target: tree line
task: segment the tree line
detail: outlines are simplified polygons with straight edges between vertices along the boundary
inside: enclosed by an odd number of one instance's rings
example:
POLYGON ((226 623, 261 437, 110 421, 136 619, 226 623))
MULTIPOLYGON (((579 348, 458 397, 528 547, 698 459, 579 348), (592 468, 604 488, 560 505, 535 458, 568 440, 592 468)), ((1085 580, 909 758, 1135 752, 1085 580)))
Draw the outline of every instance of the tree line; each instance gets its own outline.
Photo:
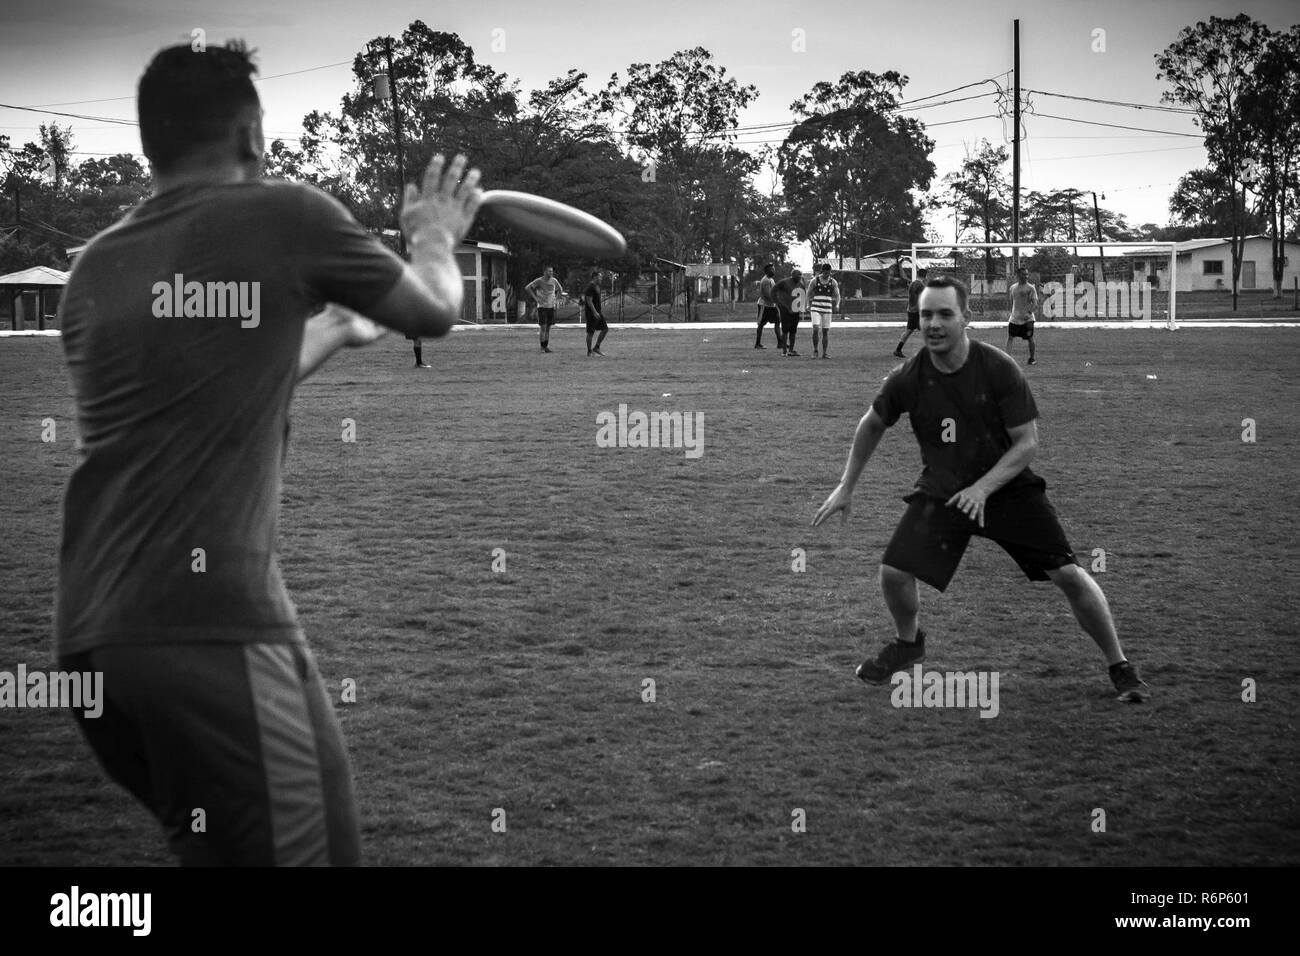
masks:
MULTIPOLYGON (((818 84, 790 106, 791 124, 777 147, 744 145, 740 113, 759 96, 699 46, 655 63, 635 63, 601 84, 575 69, 534 91, 480 61, 462 38, 415 21, 391 44, 394 103, 380 98, 372 78, 389 70, 376 40, 353 58, 353 85, 334 112, 309 112, 296 142, 275 138, 267 148, 267 174, 316 185, 340 199, 364 225, 380 233, 396 229, 395 200, 399 193, 395 118, 399 116, 404 170, 412 178, 436 151, 467 153, 491 186, 539 193, 590 211, 616 225, 628 239, 627 260, 607 265, 628 280, 666 263, 735 261, 751 277, 768 261, 784 261, 793 242, 808 242, 816 258, 861 257, 916 241, 948 241, 925 226, 927 214, 942 207, 954 211, 953 241, 1005 241, 1011 234, 1012 203, 1007 147, 982 141, 955 171, 938 182, 924 123, 900 111, 907 75, 857 70, 818 84), (755 185, 766 168, 775 185, 765 192, 755 185)), ((1166 101, 1192 109, 1204 135, 1210 165, 1182 176, 1170 200, 1170 223, 1132 225, 1086 190, 1066 187, 1022 194, 1021 241, 1175 240, 1228 235, 1232 237, 1234 306, 1244 235, 1264 231, 1275 238, 1274 292, 1280 295, 1282 240, 1299 238, 1297 152, 1300 143, 1300 26, 1280 34, 1244 15, 1189 25, 1154 59, 1166 101)), ((38 141, 15 148, 1 135, 0 273, 36 264, 67 268, 66 250, 108 226, 149 193, 149 172, 130 154, 76 161, 71 128, 43 124, 38 141)), ((493 222, 479 221, 470 237, 507 243, 514 253, 511 282, 519 288, 547 261, 561 273, 572 264, 493 222)))

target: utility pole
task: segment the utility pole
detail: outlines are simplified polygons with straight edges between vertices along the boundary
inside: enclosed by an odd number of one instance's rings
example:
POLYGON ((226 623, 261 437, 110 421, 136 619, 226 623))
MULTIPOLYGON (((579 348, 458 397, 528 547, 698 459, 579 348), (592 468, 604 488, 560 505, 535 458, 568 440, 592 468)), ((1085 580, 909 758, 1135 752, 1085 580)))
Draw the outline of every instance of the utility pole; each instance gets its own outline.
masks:
POLYGON ((1104 240, 1097 201, 1097 195, 1095 191, 1091 191, 1094 203, 1094 211, 1097 235, 1099 245, 1098 249, 1100 258, 1104 258, 1104 250, 1100 245, 1104 240))
POLYGON ((399 92, 393 62, 392 37, 388 36, 384 38, 384 53, 387 70, 387 84, 376 82, 374 93, 378 100, 392 99, 392 122, 396 147, 398 175, 395 203, 395 212, 400 252, 404 259, 407 253, 406 242, 401 228, 400 213, 405 188, 404 153, 399 92))
MULTIPOLYGON (((1020 59, 1019 18, 1014 20, 1014 56, 1013 63, 1014 83, 1013 116, 1013 198, 1012 237, 1013 243, 1019 243, 1020 191, 1020 59)), ((1012 270, 1018 268, 1019 248, 1014 247, 1012 270)))

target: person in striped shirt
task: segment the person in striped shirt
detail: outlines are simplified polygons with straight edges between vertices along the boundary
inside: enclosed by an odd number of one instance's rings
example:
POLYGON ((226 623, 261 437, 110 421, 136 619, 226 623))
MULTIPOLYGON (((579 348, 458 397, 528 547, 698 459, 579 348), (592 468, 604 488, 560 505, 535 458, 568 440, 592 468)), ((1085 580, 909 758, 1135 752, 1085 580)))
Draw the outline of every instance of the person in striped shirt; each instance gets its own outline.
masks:
POLYGON ((841 298, 838 282, 832 275, 831 265, 827 262, 821 265, 820 274, 813 279, 809 289, 809 310, 811 318, 814 351, 813 358, 818 357, 818 332, 821 331, 821 358, 828 358, 829 330, 833 313, 839 309, 841 298))

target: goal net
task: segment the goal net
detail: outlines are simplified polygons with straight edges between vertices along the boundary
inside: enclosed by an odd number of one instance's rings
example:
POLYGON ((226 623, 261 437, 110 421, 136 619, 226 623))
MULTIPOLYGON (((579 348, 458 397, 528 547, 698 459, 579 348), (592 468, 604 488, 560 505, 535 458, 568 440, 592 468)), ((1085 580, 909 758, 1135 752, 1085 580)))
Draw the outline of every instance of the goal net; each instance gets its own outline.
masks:
POLYGON ((1006 322, 1009 316, 1009 289, 1017 280, 1017 268, 1024 268, 1038 293, 1037 320, 1049 322, 1095 322, 1176 329, 1176 258, 1174 242, 1109 243, 1001 243, 913 244, 911 262, 902 262, 903 276, 909 279, 923 268, 928 279, 947 274, 964 282, 969 290, 972 320, 1006 322))

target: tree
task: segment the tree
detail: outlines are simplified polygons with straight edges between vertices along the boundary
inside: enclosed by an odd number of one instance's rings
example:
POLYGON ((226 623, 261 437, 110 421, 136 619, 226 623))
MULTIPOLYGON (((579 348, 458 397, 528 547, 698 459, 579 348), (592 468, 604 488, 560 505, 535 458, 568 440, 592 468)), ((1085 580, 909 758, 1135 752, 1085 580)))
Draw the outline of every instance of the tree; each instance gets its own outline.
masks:
POLYGON ((1247 163, 1246 186, 1257 193, 1272 242, 1272 277, 1273 299, 1281 298, 1285 261, 1288 197, 1296 188, 1300 162, 1300 26, 1294 26, 1289 33, 1271 35, 1240 98, 1243 125, 1250 131, 1256 152, 1255 163, 1247 163))
MULTIPOLYGON (((943 179, 949 198, 947 205, 954 209, 957 219, 955 242, 970 241, 969 235, 983 236, 973 241, 993 242, 995 237, 1004 238, 1010 229, 1010 186, 1003 171, 1009 157, 1005 146, 994 147, 986 140, 982 140, 975 153, 967 155, 960 168, 943 179)), ((985 249, 985 278, 992 276, 992 249, 985 249)))
POLYGON ((1212 166, 1227 182, 1230 205, 1233 309, 1237 307, 1243 243, 1243 223, 1246 213, 1246 186, 1242 179, 1253 151, 1251 124, 1243 122, 1241 97, 1252 85, 1252 75, 1271 33, 1266 26, 1242 13, 1232 19, 1214 17, 1183 29, 1173 43, 1156 56, 1158 78, 1172 85, 1162 96, 1162 101, 1183 104, 1197 110, 1197 123, 1205 133, 1205 142, 1212 166))
POLYGON ((638 178, 655 208, 655 247, 674 261, 706 258, 720 262, 735 255, 745 241, 740 223, 755 224, 753 213, 762 198, 751 184, 759 161, 735 147, 740 111, 758 95, 755 86, 741 84, 702 47, 677 52, 659 64, 633 63, 622 80, 615 74, 592 102, 593 111, 613 125, 626 152, 641 163, 638 178))
POLYGON ((809 242, 819 259, 835 252, 853 257, 923 237, 925 233, 923 201, 917 196, 929 189, 936 170, 928 157, 934 146, 919 120, 897 114, 900 96, 909 78, 892 70, 883 74, 864 71, 844 73, 836 83, 820 82, 790 107, 798 120, 778 152, 778 168, 797 238, 809 242))
MULTIPOLYGON (((1232 232, 1234 211, 1233 188, 1227 176, 1213 166, 1187 172, 1179 180, 1171 196, 1169 206, 1173 224, 1188 227, 1190 231, 1187 238, 1219 238, 1232 232)), ((1263 230, 1263 221, 1248 208, 1243 217, 1239 220, 1243 235, 1263 230)))

